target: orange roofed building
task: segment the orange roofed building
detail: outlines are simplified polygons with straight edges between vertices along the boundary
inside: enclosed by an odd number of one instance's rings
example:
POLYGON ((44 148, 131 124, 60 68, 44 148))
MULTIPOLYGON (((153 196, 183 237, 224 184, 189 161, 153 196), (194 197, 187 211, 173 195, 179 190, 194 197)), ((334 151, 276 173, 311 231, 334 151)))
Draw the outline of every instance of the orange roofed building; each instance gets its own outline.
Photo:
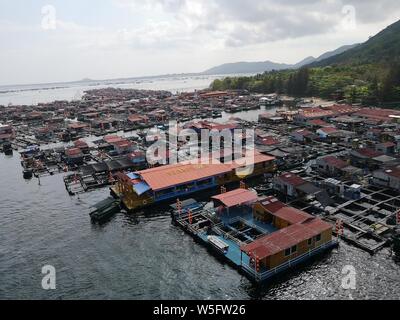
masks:
POLYGON ((288 206, 273 197, 268 197, 257 202, 253 207, 253 214, 255 219, 263 222, 270 223, 278 230, 262 237, 252 242, 241 247, 241 251, 250 258, 249 269, 258 268, 260 273, 263 270, 272 270, 290 261, 303 256, 316 250, 321 249, 332 244, 332 225, 303 211, 288 206))
POLYGON ((128 210, 134 210, 152 204, 167 200, 172 200, 204 190, 214 188, 250 177, 256 176, 275 171, 275 158, 273 157, 261 154, 255 151, 254 157, 245 157, 241 159, 245 162, 228 162, 222 163, 216 160, 203 163, 199 160, 198 163, 185 162, 158 167, 137 172, 133 174, 132 179, 122 179, 112 188, 112 192, 121 199, 123 203, 128 210))

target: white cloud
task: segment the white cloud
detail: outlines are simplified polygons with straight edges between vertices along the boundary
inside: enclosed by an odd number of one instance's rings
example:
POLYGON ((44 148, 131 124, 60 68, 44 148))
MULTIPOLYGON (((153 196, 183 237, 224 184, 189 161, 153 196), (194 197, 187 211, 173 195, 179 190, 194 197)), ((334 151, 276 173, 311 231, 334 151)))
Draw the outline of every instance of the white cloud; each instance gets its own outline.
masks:
MULTIPOLYGON (((115 10, 109 15, 121 12, 131 16, 132 23, 122 24, 114 23, 119 17, 111 16, 113 23, 104 16, 97 23, 87 24, 84 11, 79 17, 65 15, 62 8, 57 8, 57 30, 44 30, 40 28, 40 8, 38 8, 38 23, 31 25, 21 25, 11 19, 0 21, 0 37, 3 58, 0 62, 0 68, 3 75, 0 82, 31 82, 73 80, 86 77, 100 78, 200 71, 224 62, 272 60, 278 62, 294 63, 310 55, 316 56, 328 50, 332 50, 342 45, 365 41, 368 37, 399 18, 400 8, 399 0, 248 0, 109 0, 115 10), (342 10, 345 5, 355 6, 355 28, 345 28, 349 24, 343 23, 347 17, 342 10)), ((96 17, 98 9, 94 6, 90 15, 96 17)))
POLYGON ((159 42, 166 30, 169 37, 163 39, 166 44, 170 39, 174 46, 178 43, 183 33, 183 45, 189 36, 195 41, 201 41, 205 39, 209 42, 221 43, 221 40, 227 46, 235 47, 288 39, 292 39, 311 35, 324 34, 341 30, 346 20, 353 17, 342 11, 345 6, 354 6, 355 10, 354 18, 359 19, 362 24, 386 19, 391 14, 400 12, 398 3, 394 0, 374 1, 345 1, 341 0, 319 1, 305 0, 301 1, 295 0, 276 1, 272 0, 254 0, 250 1, 232 0, 139 0, 114 0, 120 6, 129 7, 134 13, 142 10, 153 11, 169 20, 167 25, 160 24, 159 28, 166 28, 161 33, 154 24, 151 29, 142 28, 143 37, 154 37, 154 43, 159 42))

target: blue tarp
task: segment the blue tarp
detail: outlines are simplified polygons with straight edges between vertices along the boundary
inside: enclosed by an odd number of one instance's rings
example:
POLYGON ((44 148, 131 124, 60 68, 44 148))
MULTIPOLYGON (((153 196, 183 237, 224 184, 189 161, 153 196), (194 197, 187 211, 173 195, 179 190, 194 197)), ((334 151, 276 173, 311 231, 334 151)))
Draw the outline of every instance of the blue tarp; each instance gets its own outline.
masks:
POLYGON ((140 178, 139 175, 138 175, 134 173, 130 173, 126 175, 131 179, 131 180, 140 178))
POLYGON ((147 183, 143 182, 142 182, 140 183, 133 186, 133 187, 135 191, 139 196, 152 189, 150 187, 147 183))

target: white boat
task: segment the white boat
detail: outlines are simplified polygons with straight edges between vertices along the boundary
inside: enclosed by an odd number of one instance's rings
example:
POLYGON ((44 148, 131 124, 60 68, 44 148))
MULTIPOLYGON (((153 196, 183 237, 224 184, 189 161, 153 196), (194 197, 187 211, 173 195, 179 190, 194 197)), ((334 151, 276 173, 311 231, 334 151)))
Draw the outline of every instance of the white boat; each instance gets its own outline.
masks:
POLYGON ((210 244, 212 244, 213 247, 219 251, 225 253, 229 250, 229 245, 222 240, 216 236, 208 236, 207 238, 210 244))

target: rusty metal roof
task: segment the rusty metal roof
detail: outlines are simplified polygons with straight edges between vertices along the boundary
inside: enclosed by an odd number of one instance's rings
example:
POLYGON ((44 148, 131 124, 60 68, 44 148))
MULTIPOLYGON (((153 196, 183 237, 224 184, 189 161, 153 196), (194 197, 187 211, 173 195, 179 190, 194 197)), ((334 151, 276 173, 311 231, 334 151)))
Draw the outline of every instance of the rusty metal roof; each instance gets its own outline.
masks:
POLYGON ((302 223, 294 224, 290 226, 263 237, 247 245, 241 247, 241 250, 252 257, 258 257, 260 260, 283 251, 311 238, 318 235, 327 230, 331 229, 332 227, 329 223, 325 222, 318 218, 311 217, 302 223))
POLYGON ((229 208, 235 206, 244 204, 253 203, 258 200, 258 196, 256 193, 246 189, 237 189, 232 191, 225 193, 212 197, 212 199, 217 200, 223 203, 225 207, 229 208))

